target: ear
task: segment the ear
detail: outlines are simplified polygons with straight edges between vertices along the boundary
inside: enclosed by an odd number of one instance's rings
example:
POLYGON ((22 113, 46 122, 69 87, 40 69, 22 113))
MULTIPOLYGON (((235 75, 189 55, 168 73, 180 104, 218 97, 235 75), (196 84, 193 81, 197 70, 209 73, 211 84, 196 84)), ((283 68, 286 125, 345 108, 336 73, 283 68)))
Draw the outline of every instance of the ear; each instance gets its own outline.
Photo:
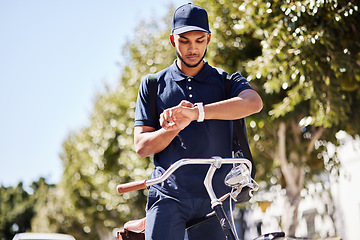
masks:
POLYGON ((207 46, 210 42, 211 38, 211 33, 208 33, 207 40, 207 46))
POLYGON ((174 35, 172 34, 170 34, 170 41, 172 46, 175 47, 174 35))

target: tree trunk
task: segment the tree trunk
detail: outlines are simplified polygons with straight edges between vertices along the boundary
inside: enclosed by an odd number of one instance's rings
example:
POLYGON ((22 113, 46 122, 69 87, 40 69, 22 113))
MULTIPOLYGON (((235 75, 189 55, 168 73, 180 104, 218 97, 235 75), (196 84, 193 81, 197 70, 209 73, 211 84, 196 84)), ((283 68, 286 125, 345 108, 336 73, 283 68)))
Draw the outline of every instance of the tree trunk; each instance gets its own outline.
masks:
MULTIPOLYGON (((283 121, 279 126, 278 135, 279 142, 278 143, 279 151, 278 149, 278 154, 280 165, 281 170, 286 182, 286 199, 284 211, 282 218, 281 223, 282 230, 288 235, 291 236, 295 236, 296 229, 298 224, 298 209, 301 198, 300 192, 303 188, 305 175, 304 167, 300 163, 299 165, 293 164, 289 164, 286 148, 286 125, 283 121)), ((298 154, 292 152, 288 158, 294 159, 295 162, 301 163, 301 161, 298 154)))
MULTIPOLYGON (((280 162, 280 168, 286 182, 286 201, 281 223, 282 230, 286 232, 290 236, 295 236, 296 230, 298 223, 298 210, 301 199, 301 192, 304 186, 305 173, 304 166, 307 161, 307 158, 313 150, 316 142, 323 134, 325 132, 325 128, 321 127, 314 131, 311 140, 308 144, 306 151, 299 152, 287 150, 287 127, 285 122, 281 122, 279 125, 278 134, 278 147, 277 156, 280 162)), ((291 127, 295 144, 299 144, 301 141, 301 132, 298 128, 298 124, 292 124, 291 127)))
POLYGON ((300 194, 302 187, 298 186, 298 190, 297 188, 294 192, 294 189, 286 189, 286 200, 284 208, 284 212, 282 218, 281 225, 284 232, 289 236, 295 237, 296 229, 298 225, 298 212, 299 204, 301 200, 301 196, 300 194))
POLYGON ((115 238, 112 236, 112 232, 110 231, 106 228, 104 226, 102 222, 97 222, 96 224, 95 222, 95 227, 98 234, 100 238, 100 240, 110 240, 115 238))

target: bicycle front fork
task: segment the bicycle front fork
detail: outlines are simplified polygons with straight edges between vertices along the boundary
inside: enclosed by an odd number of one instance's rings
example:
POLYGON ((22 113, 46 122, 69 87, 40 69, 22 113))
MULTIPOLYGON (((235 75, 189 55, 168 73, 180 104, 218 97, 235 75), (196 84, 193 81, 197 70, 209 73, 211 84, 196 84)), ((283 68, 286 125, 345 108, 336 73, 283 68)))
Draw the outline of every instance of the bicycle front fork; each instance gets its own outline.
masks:
POLYGON ((215 206, 213 208, 221 226, 225 234, 227 240, 237 240, 237 238, 234 233, 234 230, 222 206, 222 204, 219 204, 215 206))

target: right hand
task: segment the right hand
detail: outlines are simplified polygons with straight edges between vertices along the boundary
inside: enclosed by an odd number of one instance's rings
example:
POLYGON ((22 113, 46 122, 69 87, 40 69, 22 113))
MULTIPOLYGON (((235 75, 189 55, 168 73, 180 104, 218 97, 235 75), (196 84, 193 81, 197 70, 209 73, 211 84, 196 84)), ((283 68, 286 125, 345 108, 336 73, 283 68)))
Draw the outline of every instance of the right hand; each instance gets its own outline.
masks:
POLYGON ((197 119, 198 115, 198 111, 196 107, 191 102, 184 100, 180 102, 180 104, 174 107, 164 110, 164 112, 160 114, 160 120, 159 118, 160 126, 163 128, 168 131, 179 130, 181 130, 188 126, 192 121, 197 119))

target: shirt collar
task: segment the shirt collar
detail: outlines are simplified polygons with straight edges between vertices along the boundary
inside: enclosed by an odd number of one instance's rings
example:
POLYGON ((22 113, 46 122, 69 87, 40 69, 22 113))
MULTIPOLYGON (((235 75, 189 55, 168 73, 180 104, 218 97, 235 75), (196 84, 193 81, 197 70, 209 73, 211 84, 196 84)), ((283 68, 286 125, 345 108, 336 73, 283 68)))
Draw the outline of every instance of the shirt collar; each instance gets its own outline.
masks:
MULTIPOLYGON (((181 72, 176 63, 177 59, 176 59, 170 67, 171 71, 172 79, 174 79, 176 81, 181 81, 188 78, 190 77, 181 72)), ((210 67, 208 63, 204 58, 204 65, 203 67, 198 74, 191 78, 197 81, 203 82, 201 81, 206 81, 206 77, 209 72, 211 67, 210 67)))

